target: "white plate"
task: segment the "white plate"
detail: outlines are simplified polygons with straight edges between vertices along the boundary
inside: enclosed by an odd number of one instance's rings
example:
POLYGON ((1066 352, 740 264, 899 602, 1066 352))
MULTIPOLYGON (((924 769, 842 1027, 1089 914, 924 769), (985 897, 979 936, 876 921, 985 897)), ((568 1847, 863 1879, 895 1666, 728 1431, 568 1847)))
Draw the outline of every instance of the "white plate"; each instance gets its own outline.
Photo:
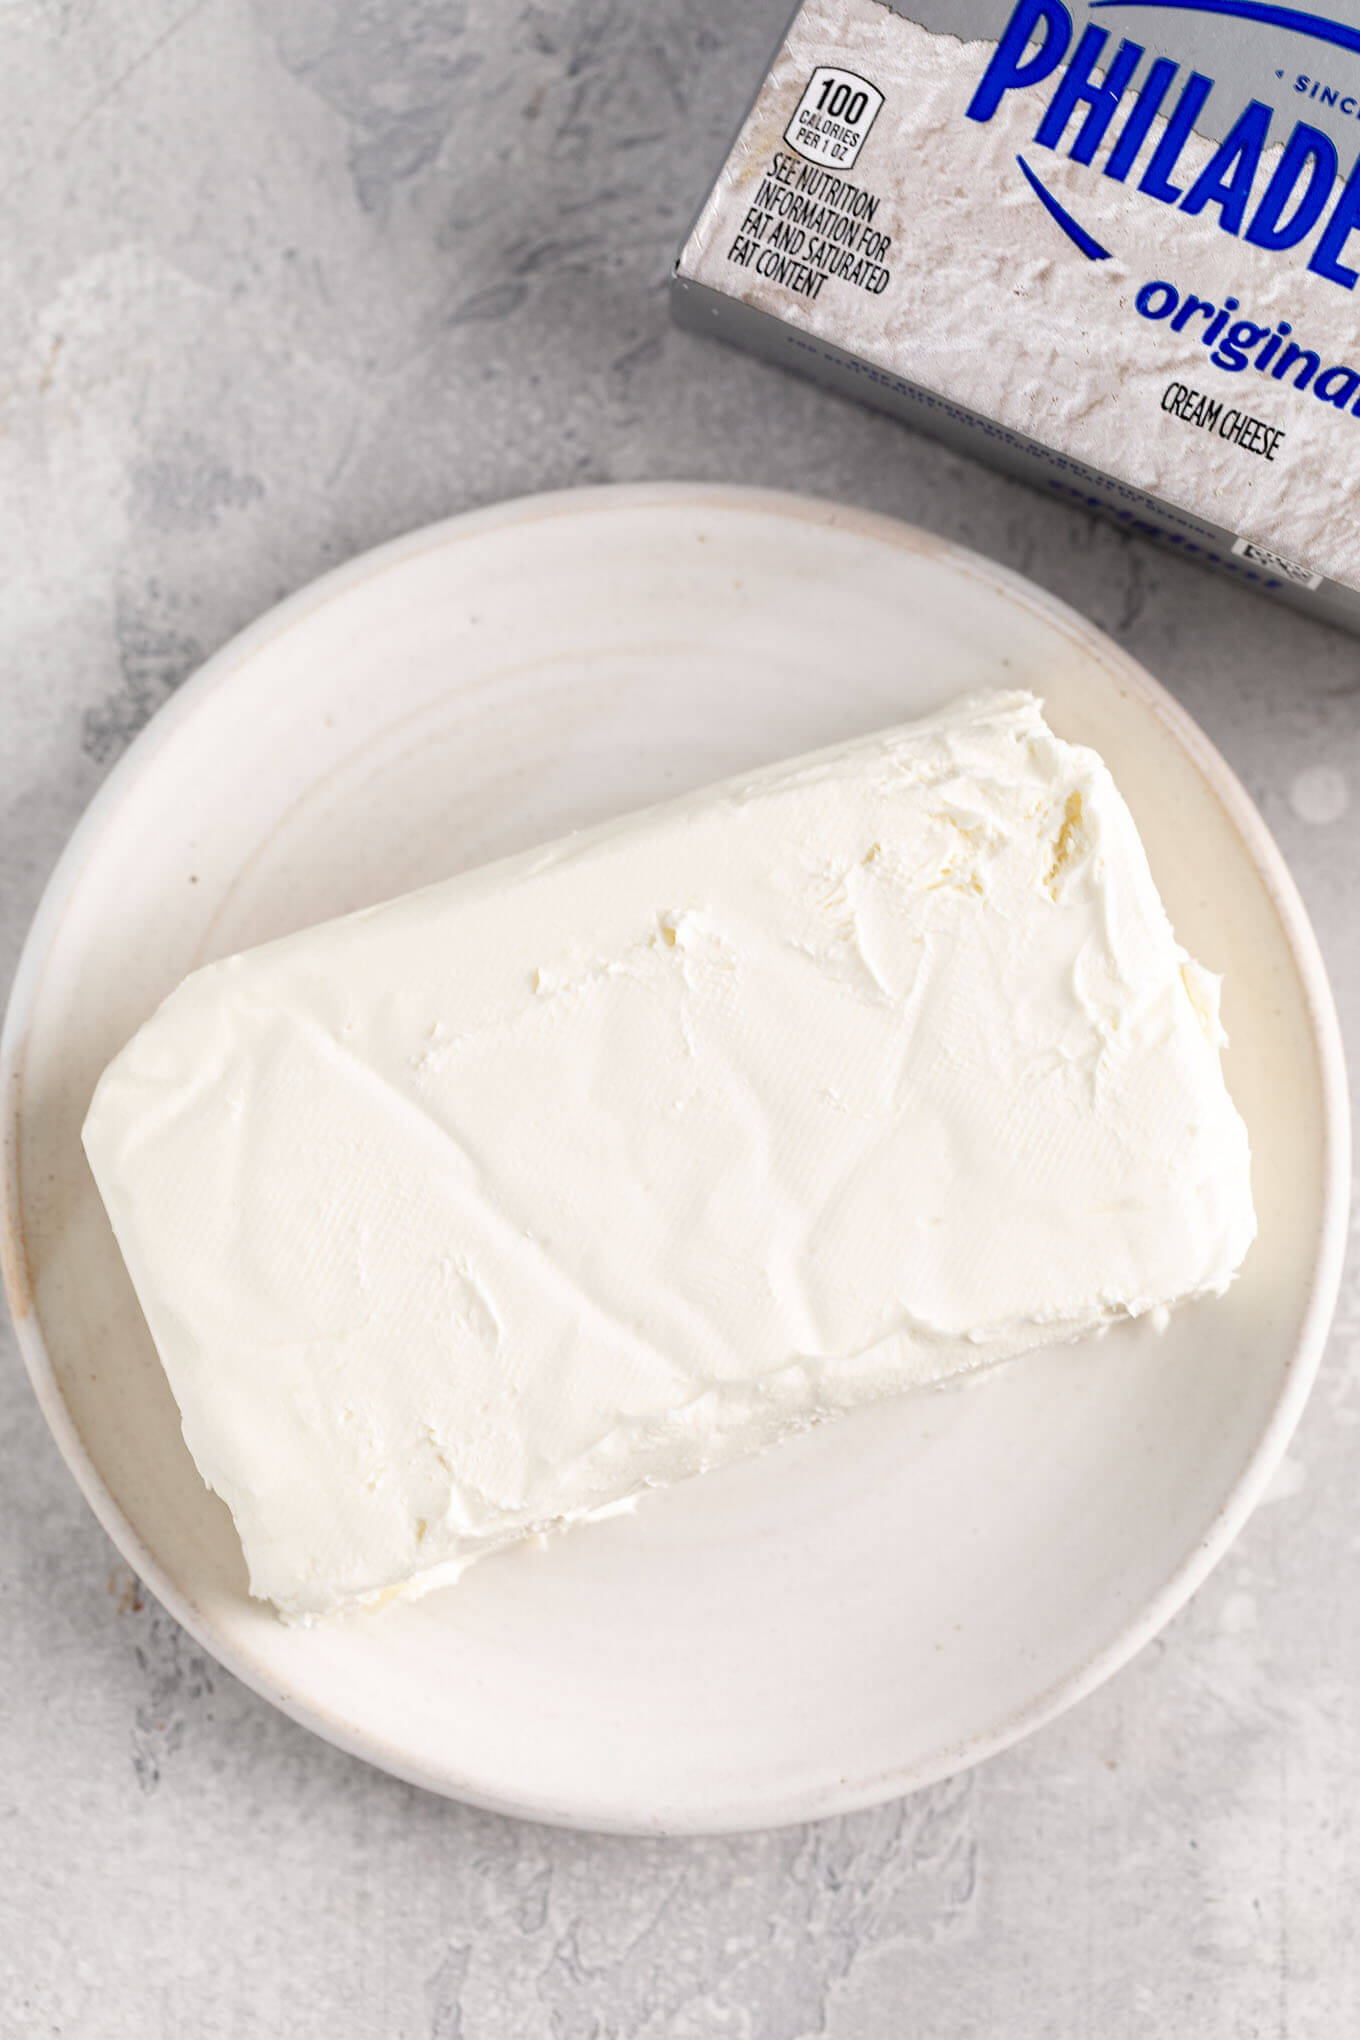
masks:
POLYGON ((1266 830, 1224 764, 1170 698, 1092 626, 1019 578, 905 526, 852 509, 753 491, 661 484, 540 497, 454 520, 360 559, 287 602, 211 661, 154 720, 89 810, 56 871, 25 949, 6 1030, 7 1282, 35 1389, 73 1472, 120 1550, 188 1630, 238 1676, 314 1731, 409 1780, 491 1807, 589 1828, 707 1831, 768 1825, 868 1804, 942 1776, 1016 1739, 1088 1691, 1155 1633, 1224 1551, 1275 1465, 1309 1389, 1339 1279, 1348 1174, 1348 1116, 1335 1017, 1310 928, 1266 830), (228 1512, 202 1488, 78 1144, 97 1073, 173 983, 203 961, 737 770, 911 717, 965 690, 999 683, 1034 687, 1059 731, 1103 752, 1134 811, 1180 938, 1227 979, 1228 1078, 1251 1131, 1261 1237, 1227 1298, 1181 1312, 1163 1337, 1137 1326, 849 1419, 741 1466, 648 1499, 638 1513, 484 1562, 458 1587, 386 1613, 290 1631, 249 1598, 228 1512))

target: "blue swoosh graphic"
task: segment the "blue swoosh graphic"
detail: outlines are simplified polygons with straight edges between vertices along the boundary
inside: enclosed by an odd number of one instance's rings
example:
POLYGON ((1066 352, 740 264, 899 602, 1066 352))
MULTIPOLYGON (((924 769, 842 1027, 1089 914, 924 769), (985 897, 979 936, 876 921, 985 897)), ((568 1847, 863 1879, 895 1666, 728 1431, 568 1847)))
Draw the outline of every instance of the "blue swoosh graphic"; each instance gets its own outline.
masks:
POLYGON ((1025 177, 1048 212, 1087 258, 1094 261, 1108 259, 1111 251, 1094 239, 1066 210, 1046 188, 1022 157, 1018 155, 1016 159, 1025 177))
POLYGON ((1277 4, 1272 0, 1091 0, 1092 11, 1110 7, 1138 7, 1157 6, 1169 10, 1190 11, 1235 17, 1311 37, 1360 55, 1360 31, 1299 8, 1277 4))

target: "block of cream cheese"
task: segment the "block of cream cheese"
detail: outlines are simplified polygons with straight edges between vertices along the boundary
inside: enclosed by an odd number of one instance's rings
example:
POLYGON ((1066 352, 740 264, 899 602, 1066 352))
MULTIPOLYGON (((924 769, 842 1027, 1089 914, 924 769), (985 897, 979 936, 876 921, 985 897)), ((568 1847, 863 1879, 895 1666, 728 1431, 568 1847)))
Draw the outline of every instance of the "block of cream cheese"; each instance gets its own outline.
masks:
POLYGON ((296 1620, 446 1582, 480 1555, 733 1460, 853 1407, 1227 1286, 1254 1236, 1247 1137, 1221 1074, 1216 984, 1177 947, 1130 814, 1100 758, 1051 734, 1032 695, 976 697, 910 726, 739 779, 198 970, 170 996, 103 1075, 84 1130, 87 1153, 205 1480, 231 1507, 256 1593, 296 1620))

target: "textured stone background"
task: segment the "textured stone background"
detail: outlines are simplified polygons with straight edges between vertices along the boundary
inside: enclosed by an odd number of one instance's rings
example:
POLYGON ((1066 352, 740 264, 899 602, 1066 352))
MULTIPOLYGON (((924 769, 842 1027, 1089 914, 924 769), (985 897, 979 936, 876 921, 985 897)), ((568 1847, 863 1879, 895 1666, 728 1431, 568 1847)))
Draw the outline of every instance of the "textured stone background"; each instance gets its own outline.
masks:
MULTIPOLYGON (((459 508, 546 486, 677 473, 803 487, 903 514, 1024 570, 1092 616, 1169 684, 1228 754, 1277 832, 1317 920, 1357 1052, 1360 649, 849 406, 667 326, 665 269, 787 11, 770 0, 7 0, 0 8, 0 970, 7 974, 50 864, 108 765, 190 669, 267 605, 357 549, 459 508)), ((80 2040, 708 2040, 924 2040, 1347 2035, 1360 2032, 1360 1856, 1353 1834, 1360 1797, 1360 1290, 1352 1273, 1319 1390, 1274 1490, 1227 1561, 1167 1635, 1075 1714, 978 1772, 899 1805, 797 1831, 711 1842, 637 1843, 554 1833, 469 1812, 400 1786, 312 1740, 205 1661, 120 1564, 56 1458, 12 1347, 0 1369, 0 2034, 80 2040)))

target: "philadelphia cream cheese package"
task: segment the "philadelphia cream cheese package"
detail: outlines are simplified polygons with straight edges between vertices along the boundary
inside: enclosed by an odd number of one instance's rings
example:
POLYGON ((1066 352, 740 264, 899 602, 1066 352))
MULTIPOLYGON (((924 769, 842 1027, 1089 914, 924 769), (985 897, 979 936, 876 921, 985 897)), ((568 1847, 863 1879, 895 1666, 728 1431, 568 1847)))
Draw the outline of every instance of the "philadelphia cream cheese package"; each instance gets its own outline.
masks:
POLYGON ((1330 621, 1360 627, 1360 0, 1312 9, 1254 0, 806 0, 794 19, 675 269, 675 316, 917 423, 1065 498, 1095 508, 1330 621))

